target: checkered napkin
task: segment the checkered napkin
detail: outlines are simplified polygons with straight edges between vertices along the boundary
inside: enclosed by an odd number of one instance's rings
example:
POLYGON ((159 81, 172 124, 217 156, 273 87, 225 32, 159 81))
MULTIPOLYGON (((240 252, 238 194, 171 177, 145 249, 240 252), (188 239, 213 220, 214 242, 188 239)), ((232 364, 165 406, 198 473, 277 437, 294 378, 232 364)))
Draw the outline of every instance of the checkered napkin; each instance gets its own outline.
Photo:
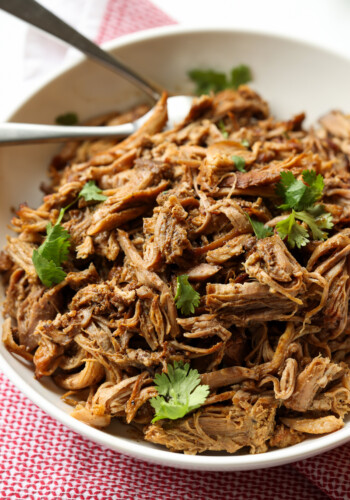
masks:
MULTIPOLYGON (((102 447, 68 429, 44 413, 19 392, 7 378, 0 373, 0 499, 57 500, 73 499, 192 500, 222 500, 226 499, 247 500, 326 500, 350 500, 350 443, 322 455, 290 465, 262 470, 230 473, 178 470, 151 464, 133 459, 102 447)), ((100 43, 124 34, 175 22, 147 0, 41 0, 60 15, 76 25, 82 32, 100 43)), ((27 78, 42 76, 42 58, 50 52, 50 62, 71 57, 68 50, 47 39, 42 43, 42 35, 29 29, 26 46, 27 78)))

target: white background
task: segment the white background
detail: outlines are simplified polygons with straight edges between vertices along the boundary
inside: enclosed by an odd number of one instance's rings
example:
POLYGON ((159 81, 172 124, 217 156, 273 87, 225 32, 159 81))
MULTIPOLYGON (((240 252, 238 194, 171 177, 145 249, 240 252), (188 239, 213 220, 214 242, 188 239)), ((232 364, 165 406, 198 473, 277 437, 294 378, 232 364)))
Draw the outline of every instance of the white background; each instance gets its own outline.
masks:
MULTIPOLYGON (((289 2, 281 0, 152 0, 155 4, 180 24, 198 26, 220 26, 237 28, 252 29, 291 36, 318 44, 350 57, 350 0, 293 0, 289 2)), ((35 74, 35 66, 28 72, 28 48, 37 35, 22 22, 5 13, 0 10, 0 120, 4 119, 16 105, 16 102, 38 84, 44 75, 35 74)), ((76 25, 81 31, 88 35, 93 33, 93 21, 95 17, 90 15, 94 8, 101 10, 107 0, 40 0, 63 15, 65 19, 76 25), (85 13, 85 22, 81 13, 85 13)), ((54 58, 46 54, 47 72, 54 71, 64 60, 59 54, 63 49, 59 44, 54 58)), ((46 58, 44 53, 41 57, 46 58)))

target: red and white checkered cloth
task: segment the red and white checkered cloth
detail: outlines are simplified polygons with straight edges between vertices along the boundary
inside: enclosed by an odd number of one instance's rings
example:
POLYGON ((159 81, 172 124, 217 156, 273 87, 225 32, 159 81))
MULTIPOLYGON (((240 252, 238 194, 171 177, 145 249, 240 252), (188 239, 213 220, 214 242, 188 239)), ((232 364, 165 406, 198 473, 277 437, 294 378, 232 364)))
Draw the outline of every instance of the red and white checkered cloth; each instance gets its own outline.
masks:
MULTIPOLYGON (((350 443, 317 457, 286 466, 248 472, 207 472, 180 470, 150 464, 133 459, 104 448, 84 438, 60 424, 40 410, 15 388, 7 378, 0 373, 0 499, 56 500, 75 499, 190 500, 270 500, 274 499, 283 500, 350 500, 350 443)), ((97 37, 99 43, 123 34, 175 22, 147 0, 108 0, 97 37)))

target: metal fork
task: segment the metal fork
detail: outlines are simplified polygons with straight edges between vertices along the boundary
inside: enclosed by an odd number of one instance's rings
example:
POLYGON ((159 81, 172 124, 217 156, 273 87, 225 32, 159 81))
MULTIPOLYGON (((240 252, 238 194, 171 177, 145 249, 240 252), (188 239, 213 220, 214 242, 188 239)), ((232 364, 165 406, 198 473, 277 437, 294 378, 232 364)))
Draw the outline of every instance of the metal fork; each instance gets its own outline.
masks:
MULTIPOLYGON (((0 9, 1 9, 30 24, 56 37, 79 50, 97 62, 127 79, 145 93, 154 102, 159 100, 164 89, 145 78, 126 66, 111 55, 92 42, 51 12, 34 0, 0 0, 0 9)), ((0 124, 0 144, 4 145, 45 142, 57 142, 69 139, 78 139, 104 137, 111 136, 116 137, 124 137, 133 133, 141 127, 152 113, 152 110, 146 115, 131 123, 107 127, 94 127, 7 123, 0 124)), ((189 96, 174 96, 167 99, 168 115, 168 126, 170 127, 182 120, 190 110, 193 98, 189 96)))

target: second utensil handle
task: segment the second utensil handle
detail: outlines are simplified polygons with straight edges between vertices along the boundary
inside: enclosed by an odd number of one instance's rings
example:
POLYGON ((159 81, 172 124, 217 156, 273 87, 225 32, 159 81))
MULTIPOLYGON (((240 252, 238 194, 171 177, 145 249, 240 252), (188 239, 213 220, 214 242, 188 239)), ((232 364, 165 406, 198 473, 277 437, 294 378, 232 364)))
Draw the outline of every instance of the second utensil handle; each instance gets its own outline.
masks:
POLYGON ((116 126, 106 127, 67 126, 51 125, 45 125, 14 123, 0 123, 0 145, 11 145, 31 143, 60 142, 64 140, 68 140, 87 139, 101 137, 114 137, 118 138, 128 136, 136 131, 136 126, 132 123, 128 123, 116 126))

